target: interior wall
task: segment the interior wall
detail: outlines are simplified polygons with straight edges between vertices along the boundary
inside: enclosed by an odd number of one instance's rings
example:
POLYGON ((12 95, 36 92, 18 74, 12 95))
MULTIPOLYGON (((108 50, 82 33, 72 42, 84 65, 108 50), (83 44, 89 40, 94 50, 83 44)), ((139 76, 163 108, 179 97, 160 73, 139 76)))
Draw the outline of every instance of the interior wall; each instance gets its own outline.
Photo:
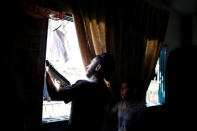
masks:
POLYGON ((180 45, 181 41, 181 35, 182 37, 181 31, 182 33, 181 24, 181 17, 178 13, 174 12, 170 12, 170 16, 169 18, 168 25, 165 38, 164 43, 166 45, 167 45, 168 52, 169 52, 180 45))
POLYGON ((196 14, 182 14, 175 11, 170 11, 170 15, 167 29, 166 36, 164 42, 165 46, 166 44, 168 48, 168 54, 174 49, 180 46, 188 46, 193 44, 197 44, 197 37, 196 39, 197 33, 197 27, 196 14))
POLYGON ((145 0, 147 1, 158 8, 162 9, 167 10, 170 12, 170 16, 167 30, 166 35, 164 42, 165 45, 167 45, 168 53, 174 49, 175 48, 183 45, 186 46, 194 44, 197 44, 197 20, 197 1, 195 0, 151 0, 145 0))
POLYGON ((197 13, 193 15, 193 32, 192 39, 193 37, 192 42, 193 45, 197 45, 197 13))

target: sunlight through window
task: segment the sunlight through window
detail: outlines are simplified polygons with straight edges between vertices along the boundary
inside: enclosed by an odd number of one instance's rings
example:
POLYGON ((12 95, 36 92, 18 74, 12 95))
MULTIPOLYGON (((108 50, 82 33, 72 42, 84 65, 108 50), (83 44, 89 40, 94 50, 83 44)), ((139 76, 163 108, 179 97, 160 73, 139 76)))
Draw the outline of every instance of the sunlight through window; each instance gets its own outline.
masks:
MULTIPOLYGON (((75 83, 77 80, 82 79, 87 79, 86 74, 85 76, 85 71, 79 47, 78 40, 76 35, 76 31, 74 23, 71 15, 69 15, 66 20, 55 20, 49 19, 48 26, 47 46, 46 53, 46 60, 50 60, 49 61, 58 72, 62 75, 68 80, 69 80, 71 84, 75 83)), ((50 94, 48 94, 47 89, 46 80, 44 84, 43 107, 43 115, 42 113, 43 122, 48 122, 62 120, 69 119, 71 103, 66 104, 62 101, 56 101, 50 100, 50 94)))

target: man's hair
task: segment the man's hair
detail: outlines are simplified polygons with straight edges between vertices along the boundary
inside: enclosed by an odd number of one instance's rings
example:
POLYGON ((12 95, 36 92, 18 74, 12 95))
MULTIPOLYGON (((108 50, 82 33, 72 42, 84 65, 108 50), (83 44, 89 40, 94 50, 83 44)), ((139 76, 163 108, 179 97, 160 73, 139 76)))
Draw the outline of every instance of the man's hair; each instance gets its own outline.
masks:
POLYGON ((113 55, 108 53, 104 53, 100 55, 95 56, 99 59, 99 65, 100 63, 102 67, 101 71, 106 79, 110 78, 109 77, 109 76, 115 68, 115 63, 113 55))

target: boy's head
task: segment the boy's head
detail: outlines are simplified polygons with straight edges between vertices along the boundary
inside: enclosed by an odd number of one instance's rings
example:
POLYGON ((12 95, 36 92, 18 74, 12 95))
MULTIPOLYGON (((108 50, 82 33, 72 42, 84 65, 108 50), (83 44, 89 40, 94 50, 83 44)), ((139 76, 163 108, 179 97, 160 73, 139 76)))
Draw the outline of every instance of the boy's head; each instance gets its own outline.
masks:
POLYGON ((132 82, 131 80, 123 80, 121 86, 121 92, 120 90, 122 100, 135 101, 136 100, 138 96, 136 95, 138 95, 137 92, 138 91, 137 87, 138 87, 135 81, 132 82))
POLYGON ((129 95, 129 90, 130 90, 128 86, 129 86, 128 83, 124 82, 123 82, 121 86, 121 92, 120 90, 122 100, 127 100, 129 95))

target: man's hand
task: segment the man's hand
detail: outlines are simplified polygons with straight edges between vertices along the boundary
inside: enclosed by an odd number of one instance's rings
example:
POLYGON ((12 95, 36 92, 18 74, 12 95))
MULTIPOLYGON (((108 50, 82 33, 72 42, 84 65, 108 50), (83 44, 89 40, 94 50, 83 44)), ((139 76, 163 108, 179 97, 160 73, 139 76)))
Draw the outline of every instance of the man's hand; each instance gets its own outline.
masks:
POLYGON ((46 62, 46 66, 50 66, 51 64, 47 59, 46 62))

